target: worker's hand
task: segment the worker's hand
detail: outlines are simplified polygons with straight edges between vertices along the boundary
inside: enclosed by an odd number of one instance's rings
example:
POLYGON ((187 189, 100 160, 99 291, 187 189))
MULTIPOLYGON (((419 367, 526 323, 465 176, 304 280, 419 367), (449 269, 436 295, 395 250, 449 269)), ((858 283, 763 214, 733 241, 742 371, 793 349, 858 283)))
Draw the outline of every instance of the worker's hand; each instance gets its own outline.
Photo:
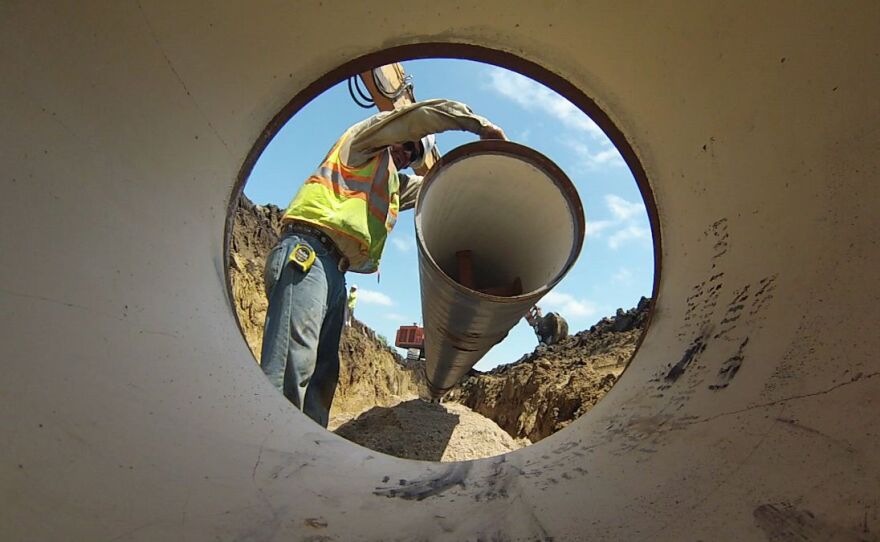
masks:
POLYGON ((506 135, 502 129, 496 126, 492 125, 484 128, 479 137, 483 140, 492 139, 496 139, 507 140, 506 135))

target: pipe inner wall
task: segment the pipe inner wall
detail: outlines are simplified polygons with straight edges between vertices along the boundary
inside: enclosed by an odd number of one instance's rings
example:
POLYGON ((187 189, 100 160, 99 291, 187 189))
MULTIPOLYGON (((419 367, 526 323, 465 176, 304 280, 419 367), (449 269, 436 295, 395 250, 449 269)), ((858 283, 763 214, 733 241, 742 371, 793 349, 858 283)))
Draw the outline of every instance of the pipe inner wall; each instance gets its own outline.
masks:
MULTIPOLYGON (((71 541, 540 540, 876 540, 880 522, 880 288, 880 128, 879 2, 812 2, 551 2, 399 3, 142 0, 133 2, 0 2, 0 189, 0 358, 4 372, 0 381, 0 541, 71 541), (270 385, 252 358, 233 316, 224 255, 227 212, 258 153, 283 122, 316 94, 376 64, 439 55, 489 61, 544 81, 589 114, 620 149, 651 211, 658 266, 651 323, 629 366, 605 398, 570 426, 532 446, 493 459, 445 464, 397 459, 354 445, 307 420, 270 385)), ((590 149, 592 125, 577 125, 569 140, 590 149)), ((557 104, 537 94, 529 104, 557 104)), ((540 285, 547 270, 528 277, 540 285)), ((291 178, 291 196, 304 177, 291 178)))
POLYGON ((470 249, 473 265, 475 290, 510 284, 517 278, 521 279, 523 291, 518 296, 544 292, 558 282, 574 262, 580 250, 584 232, 582 211, 579 199, 569 200, 566 195, 575 192, 567 179, 557 180, 524 155, 481 151, 478 144, 466 151, 470 156, 443 165, 432 174, 420 196, 416 213, 416 230, 426 252, 447 276, 454 280, 458 277, 456 252, 470 249), (562 181, 568 185, 565 192, 561 187, 562 181))

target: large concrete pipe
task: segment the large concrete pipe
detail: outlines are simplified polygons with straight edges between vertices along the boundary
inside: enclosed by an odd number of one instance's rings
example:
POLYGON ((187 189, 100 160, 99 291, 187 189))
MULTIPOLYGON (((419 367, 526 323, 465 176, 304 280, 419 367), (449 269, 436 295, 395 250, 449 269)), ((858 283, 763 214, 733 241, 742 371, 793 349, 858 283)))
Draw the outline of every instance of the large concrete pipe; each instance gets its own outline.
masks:
POLYGON ((0 164, 0 335, 0 424, 0 539, 12 541, 405 540, 871 540, 880 528, 880 335, 872 329, 880 317, 880 248, 880 132, 878 2, 484 2, 448 6, 434 2, 140 2, 3 2, 0 6, 0 164), (615 387, 593 410, 564 430, 530 447, 496 458, 452 465, 400 460, 359 447, 325 431, 296 412, 263 378, 236 326, 224 275, 224 230, 228 208, 256 156, 280 124, 324 88, 372 65, 433 54, 492 61, 543 80, 592 115, 622 151, 652 210, 658 259, 654 316, 640 348, 615 387))
POLYGON ((459 382, 490 348, 504 339, 509 331, 537 301, 562 279, 577 259, 585 234, 583 209, 575 188, 567 177, 553 162, 533 149, 508 141, 481 141, 459 147, 446 154, 431 170, 424 180, 416 210, 415 224, 419 261, 426 356, 426 377, 431 397, 440 397, 459 382))

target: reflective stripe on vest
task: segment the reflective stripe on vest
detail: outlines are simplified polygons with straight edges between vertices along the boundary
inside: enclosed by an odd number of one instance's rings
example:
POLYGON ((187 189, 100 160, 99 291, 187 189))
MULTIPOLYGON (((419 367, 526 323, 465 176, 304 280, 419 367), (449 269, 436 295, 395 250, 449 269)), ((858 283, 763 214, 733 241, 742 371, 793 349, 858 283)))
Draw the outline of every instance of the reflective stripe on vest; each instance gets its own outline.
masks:
POLYGON ((284 219, 305 221, 321 227, 338 240, 338 244, 350 261, 350 270, 363 273, 371 273, 377 271, 388 233, 395 224, 399 208, 399 181, 397 171, 393 164, 389 150, 385 149, 359 167, 345 165, 338 153, 349 136, 347 131, 335 144, 314 174, 308 178, 291 202, 284 215, 284 219))

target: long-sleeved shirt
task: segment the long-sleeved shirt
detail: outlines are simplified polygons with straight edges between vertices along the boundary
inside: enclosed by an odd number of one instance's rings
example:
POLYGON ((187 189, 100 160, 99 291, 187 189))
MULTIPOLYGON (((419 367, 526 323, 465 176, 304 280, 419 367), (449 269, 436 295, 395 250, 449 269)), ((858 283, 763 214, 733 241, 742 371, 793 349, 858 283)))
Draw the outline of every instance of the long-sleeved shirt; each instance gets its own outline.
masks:
MULTIPOLYGON (((498 128, 486 119, 473 113, 464 103, 443 99, 435 99, 414 103, 395 111, 378 113, 354 125, 347 130, 348 137, 338 151, 340 159, 349 166, 360 166, 381 152, 386 152, 392 144, 418 140, 427 135, 452 130, 462 130, 480 134, 487 128, 498 128)), ((422 176, 402 174, 398 172, 399 182, 399 210, 414 208, 422 182, 422 176)), ((347 235, 343 235, 330 228, 323 228, 325 232, 335 243, 341 253, 349 256, 361 253, 363 248, 360 242, 347 235)), ((282 223, 296 222, 296 215, 285 214, 282 223)))
MULTIPOLYGON (((348 164, 354 166, 362 164, 392 144, 418 140, 427 135, 453 130, 461 130, 479 134, 486 128, 495 126, 484 117, 474 114, 468 106, 460 102, 443 99, 433 99, 414 103, 394 111, 379 113, 351 127, 347 145, 340 149, 340 157, 348 164)), ((414 207, 422 181, 422 176, 400 174, 400 210, 406 210, 414 207)))

